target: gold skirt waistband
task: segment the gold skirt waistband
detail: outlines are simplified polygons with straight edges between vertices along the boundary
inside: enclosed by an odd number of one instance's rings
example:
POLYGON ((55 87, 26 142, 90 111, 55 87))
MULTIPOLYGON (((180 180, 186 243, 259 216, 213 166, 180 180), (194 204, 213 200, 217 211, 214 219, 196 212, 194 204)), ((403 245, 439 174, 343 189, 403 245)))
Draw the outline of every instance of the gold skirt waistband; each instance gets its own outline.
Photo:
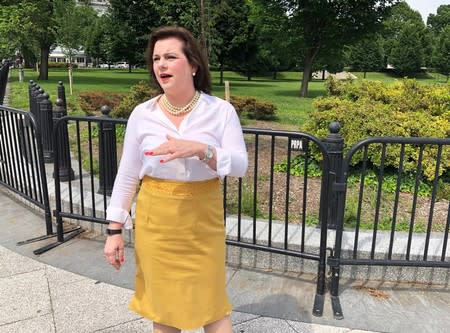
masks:
POLYGON ((220 188, 220 182, 218 178, 211 179, 199 181, 183 181, 171 180, 156 178, 148 176, 144 176, 141 186, 145 184, 151 191, 155 191, 171 195, 180 196, 186 196, 199 195, 216 191, 220 188))

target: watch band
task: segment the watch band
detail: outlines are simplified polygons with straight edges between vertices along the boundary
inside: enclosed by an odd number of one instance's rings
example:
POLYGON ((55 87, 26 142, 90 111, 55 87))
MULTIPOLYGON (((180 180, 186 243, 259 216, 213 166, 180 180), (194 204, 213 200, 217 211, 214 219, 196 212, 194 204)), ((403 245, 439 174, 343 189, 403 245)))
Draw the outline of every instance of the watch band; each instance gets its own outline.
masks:
POLYGON ((122 234, 122 229, 111 229, 107 228, 106 231, 106 232, 108 236, 113 235, 122 234))
POLYGON ((203 157, 202 161, 207 164, 212 158, 213 156, 213 149, 211 145, 207 145, 207 148, 204 153, 204 159, 203 157))

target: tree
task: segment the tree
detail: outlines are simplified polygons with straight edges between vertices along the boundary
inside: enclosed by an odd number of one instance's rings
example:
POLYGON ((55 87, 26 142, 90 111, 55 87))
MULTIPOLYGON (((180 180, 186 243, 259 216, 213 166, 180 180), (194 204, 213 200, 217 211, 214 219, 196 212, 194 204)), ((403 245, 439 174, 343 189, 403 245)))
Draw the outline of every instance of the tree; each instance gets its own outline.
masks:
POLYGON ((110 5, 108 15, 110 19, 109 22, 111 24, 108 29, 108 33, 111 50, 111 58, 115 61, 127 60, 129 67, 129 71, 131 71, 131 65, 144 62, 146 47, 149 35, 152 29, 160 25, 161 14, 157 11, 157 6, 154 1, 148 0, 137 1, 117 0, 110 0, 110 5))
POLYGON ((403 76, 418 73, 425 64, 425 50, 424 43, 425 29, 409 21, 405 23, 393 45, 389 58, 389 62, 393 65, 397 73, 403 76))
POLYGON ((96 19, 94 23, 88 33, 86 41, 86 52, 94 58, 94 63, 98 65, 99 59, 109 64, 113 61, 112 50, 109 33, 108 32, 111 25, 110 21, 110 17, 107 15, 102 15, 96 19))
POLYGON ((434 35, 438 35, 441 31, 443 29, 447 26, 450 25, 450 5, 440 5, 437 10, 436 16, 435 14, 430 14, 428 17, 427 21, 427 25, 433 33, 434 35))
POLYGON ((292 29, 301 37, 301 42, 298 49, 303 59, 303 76, 300 91, 300 97, 307 97, 308 85, 313 67, 315 61, 322 52, 331 52, 333 50, 342 48, 344 44, 349 44, 360 38, 366 34, 379 28, 381 22, 391 5, 398 0, 361 0, 357 1, 343 0, 328 1, 326 0, 306 0, 302 1, 294 0, 277 0, 285 5, 285 12, 290 14, 290 21, 292 25, 292 29))
POLYGON ((157 1, 157 10, 161 17, 161 25, 178 25, 190 30, 200 41, 201 37, 201 5, 205 5, 199 1, 185 0, 178 0, 176 1, 157 1))
POLYGON ((400 2, 392 6, 387 17, 383 22, 383 29, 381 30, 381 34, 383 41, 383 47, 385 55, 385 61, 387 65, 390 61, 389 56, 391 55, 394 44, 398 44, 397 40, 400 33, 406 23, 409 22, 417 26, 424 27, 424 23, 422 17, 419 12, 412 9, 410 7, 406 2, 400 2))
POLYGON ((360 71, 364 72, 364 78, 366 78, 366 71, 378 71, 385 67, 383 45, 381 38, 378 34, 374 34, 366 37, 352 45, 347 48, 348 56, 348 62, 354 71, 360 71))
POLYGON ((74 0, 69 1, 65 0, 55 0, 55 9, 57 26, 56 35, 56 40, 69 60, 69 83, 70 95, 73 91, 73 79, 72 64, 73 56, 79 52, 86 44, 88 30, 92 25, 96 17, 95 11, 90 7, 85 5, 77 6, 74 0))
POLYGON ((295 37, 289 32, 289 19, 283 7, 277 2, 269 0, 253 0, 249 20, 255 26, 255 35, 254 39, 258 46, 258 51, 257 56, 261 69, 272 71, 274 80, 277 78, 277 72, 293 68, 296 61, 296 52, 294 51, 295 37))
POLYGON ((210 6, 212 11, 211 16, 212 31, 210 41, 212 51, 212 55, 218 63, 220 71, 220 84, 223 84, 223 73, 225 66, 233 64, 233 57, 246 47, 248 27, 248 6, 245 0, 235 0, 231 1, 219 0, 211 0, 210 6))
POLYGON ((447 82, 449 81, 450 71, 450 24, 449 24, 442 28, 440 32, 438 41, 434 56, 434 63, 438 71, 443 74, 447 76, 447 82))
POLYGON ((40 63, 38 80, 48 80, 48 62, 51 46, 56 42, 56 33, 57 25, 53 0, 35 0, 38 10, 34 12, 32 19, 33 24, 36 30, 36 38, 38 42, 40 50, 40 63))
MULTIPOLYGON (((313 66, 312 71, 317 71, 321 70, 324 74, 327 71, 331 73, 336 73, 341 71, 344 69, 346 62, 345 45, 340 49, 330 49, 325 52, 320 53, 316 59, 313 66)), ((312 77, 312 72, 311 74, 310 81, 312 77)))
MULTIPOLYGON (((54 40, 52 35, 53 27, 48 12, 50 4, 48 0, 35 0, 7 1, 3 0, 1 4, 0 9, 0 51, 3 56, 8 57, 12 57, 17 50, 24 56, 26 65, 32 65, 41 54, 44 60, 46 55, 48 60, 49 46, 50 41, 54 40), (46 49, 48 52, 45 54, 46 49)), ((48 67, 41 67, 40 77, 46 78, 46 73, 43 71, 48 67)))
MULTIPOLYGON (((0 55, 5 58, 9 58, 13 57, 16 50, 20 49, 21 39, 28 39, 26 32, 31 30, 31 23, 28 17, 20 14, 25 10, 22 3, 15 4, 10 3, 0 5, 0 55)), ((31 8, 33 11, 35 8, 31 8)))

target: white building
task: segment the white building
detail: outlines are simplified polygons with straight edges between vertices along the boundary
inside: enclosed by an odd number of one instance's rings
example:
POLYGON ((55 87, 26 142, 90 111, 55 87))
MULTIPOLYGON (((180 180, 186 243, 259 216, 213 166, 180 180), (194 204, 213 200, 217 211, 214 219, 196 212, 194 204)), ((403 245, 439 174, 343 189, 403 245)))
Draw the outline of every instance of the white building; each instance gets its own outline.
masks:
MULTIPOLYGON (((90 67, 92 67, 93 63, 92 58, 88 56, 86 56, 83 50, 74 53, 72 60, 72 64, 76 64, 79 68, 90 67)), ((56 46, 54 50, 49 54, 49 62, 54 62, 61 63, 65 62, 68 63, 69 61, 62 49, 58 46, 56 46)))

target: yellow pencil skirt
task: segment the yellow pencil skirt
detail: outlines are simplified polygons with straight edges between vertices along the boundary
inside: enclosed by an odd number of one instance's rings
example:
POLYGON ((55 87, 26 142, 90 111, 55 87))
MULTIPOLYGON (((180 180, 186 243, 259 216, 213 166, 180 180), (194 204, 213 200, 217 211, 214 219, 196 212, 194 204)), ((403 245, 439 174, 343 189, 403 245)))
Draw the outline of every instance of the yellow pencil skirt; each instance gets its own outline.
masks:
POLYGON ((225 252, 225 231, 223 219, 223 203, 219 179, 214 179, 205 181, 183 182, 157 179, 146 176, 142 182, 137 201, 135 227, 135 244, 136 266, 135 293, 130 303, 130 309, 157 323, 174 327, 184 330, 194 329, 216 321, 231 313, 232 309, 226 291, 225 252))

